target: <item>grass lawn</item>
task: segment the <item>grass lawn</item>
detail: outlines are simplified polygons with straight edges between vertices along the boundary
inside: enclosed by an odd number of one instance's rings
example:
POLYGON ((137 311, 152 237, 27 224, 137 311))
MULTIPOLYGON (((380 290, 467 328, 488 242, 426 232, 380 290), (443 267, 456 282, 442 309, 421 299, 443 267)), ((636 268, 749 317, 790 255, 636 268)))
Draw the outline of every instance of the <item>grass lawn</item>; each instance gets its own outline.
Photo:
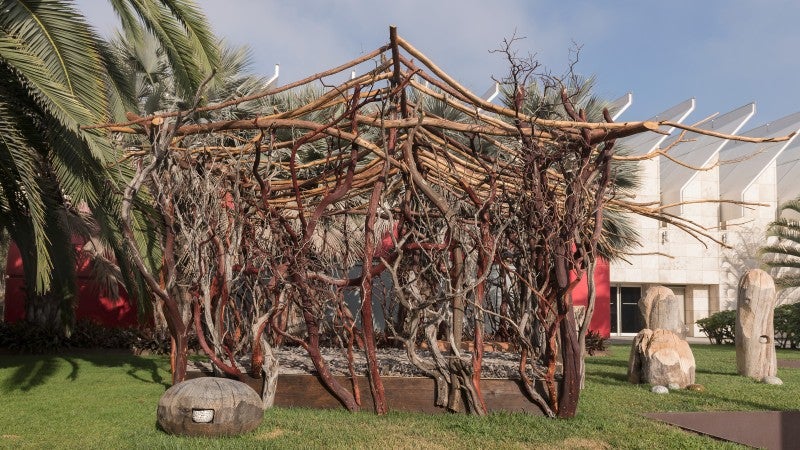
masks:
MULTIPOLYGON (((158 400, 169 382, 168 363, 164 357, 136 357, 131 355, 92 353, 53 356, 31 355, 0 355, 0 448, 375 448, 590 448, 740 448, 735 445, 688 433, 641 417, 640 413, 657 411, 778 410, 800 409, 800 369, 779 369, 778 376, 784 380, 784 386, 763 385, 736 375, 733 346, 696 345, 693 349, 697 364, 697 382, 706 386, 706 393, 679 391, 664 395, 650 394, 648 385, 634 386, 626 382, 627 346, 611 346, 611 356, 589 357, 587 386, 582 394, 578 418, 570 420, 554 420, 517 414, 494 414, 484 418, 448 414, 438 415, 395 413, 380 417, 367 413, 352 414, 342 411, 321 411, 297 409, 269 409, 260 428, 242 437, 217 439, 194 439, 169 436, 156 429, 155 411, 158 400)), ((778 359, 800 359, 800 352, 779 350, 778 359)))

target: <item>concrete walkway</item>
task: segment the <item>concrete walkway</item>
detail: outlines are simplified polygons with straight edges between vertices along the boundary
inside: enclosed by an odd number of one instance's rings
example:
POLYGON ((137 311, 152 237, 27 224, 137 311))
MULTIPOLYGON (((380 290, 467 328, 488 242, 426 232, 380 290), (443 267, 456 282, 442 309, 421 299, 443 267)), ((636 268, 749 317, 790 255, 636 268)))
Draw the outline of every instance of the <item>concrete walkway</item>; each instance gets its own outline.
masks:
MULTIPOLYGON (((631 345, 632 342, 635 336, 611 336, 607 342, 608 344, 621 345, 631 345)), ((690 345, 710 345, 711 343, 707 337, 702 336, 700 337, 687 337, 686 340, 690 345)))

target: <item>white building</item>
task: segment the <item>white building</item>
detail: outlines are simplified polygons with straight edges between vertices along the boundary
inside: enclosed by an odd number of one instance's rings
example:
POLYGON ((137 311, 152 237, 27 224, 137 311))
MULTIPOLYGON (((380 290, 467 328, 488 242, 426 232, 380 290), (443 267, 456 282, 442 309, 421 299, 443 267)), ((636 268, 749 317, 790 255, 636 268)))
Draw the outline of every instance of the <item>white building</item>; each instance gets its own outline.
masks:
MULTIPOLYGON (((644 155, 660 148, 665 154, 640 162, 641 185, 634 200, 642 203, 659 202, 666 212, 688 220, 731 248, 726 248, 712 241, 699 240, 672 224, 642 217, 633 218, 641 237, 641 247, 632 251, 627 260, 613 263, 610 269, 611 293, 611 335, 634 333, 641 327, 637 322, 637 302, 650 285, 669 286, 679 299, 690 336, 700 334, 695 321, 717 311, 735 308, 738 279, 749 268, 758 267, 758 250, 765 242, 765 228, 777 217, 778 205, 800 195, 800 138, 776 143, 756 144, 722 140, 718 138, 664 129, 668 136, 653 133, 633 136, 617 142, 635 155, 644 155)), ((691 98, 667 110, 651 119, 696 124, 703 128, 727 134, 740 134, 753 137, 782 136, 800 130, 800 112, 741 133, 755 114, 755 104, 745 105, 728 113, 701 120, 687 120, 696 105, 691 98)))

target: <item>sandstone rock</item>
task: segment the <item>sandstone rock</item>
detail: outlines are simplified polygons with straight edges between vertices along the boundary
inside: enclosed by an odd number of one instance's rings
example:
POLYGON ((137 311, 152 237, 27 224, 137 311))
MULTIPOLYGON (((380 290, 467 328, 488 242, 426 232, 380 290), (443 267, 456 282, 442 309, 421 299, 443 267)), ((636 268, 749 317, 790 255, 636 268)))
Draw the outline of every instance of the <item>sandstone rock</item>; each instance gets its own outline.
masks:
POLYGON ((245 383, 223 378, 203 377, 178 383, 167 390, 159 401, 157 413, 158 423, 163 430, 171 434, 194 436, 220 436, 241 434, 256 429, 263 419, 263 411, 261 397, 245 383))
POLYGON ((629 361, 628 378, 631 383, 646 383, 665 386, 675 384, 681 389, 695 382, 695 360, 689 345, 676 334, 668 330, 659 329, 655 330, 643 329, 633 340, 629 361))
POLYGON ((668 394, 670 390, 666 387, 661 385, 656 385, 651 387, 651 392, 658 394, 668 394))
POLYGON ((686 335, 685 327, 680 312, 680 307, 679 300, 670 289, 663 286, 654 286, 647 289, 644 297, 640 299, 638 304, 639 310, 639 319, 644 328, 653 330, 658 329, 663 329, 671 331, 683 339, 686 335))
POLYGON ((782 385, 783 381, 779 378, 775 376, 765 376, 761 381, 766 384, 773 385, 782 385))
POLYGON ((742 278, 739 285, 738 292, 735 339, 737 369, 739 374, 760 380, 769 376, 775 376, 777 372, 777 364, 774 340, 774 308, 776 300, 776 289, 771 276, 762 270, 756 269, 747 272, 742 278))
POLYGON ((687 391, 688 390, 696 392, 705 392, 706 390, 705 386, 701 384, 691 384, 686 387, 687 391))
POLYGON ((671 383, 667 386, 669 390, 677 390, 682 388, 676 383, 671 383))

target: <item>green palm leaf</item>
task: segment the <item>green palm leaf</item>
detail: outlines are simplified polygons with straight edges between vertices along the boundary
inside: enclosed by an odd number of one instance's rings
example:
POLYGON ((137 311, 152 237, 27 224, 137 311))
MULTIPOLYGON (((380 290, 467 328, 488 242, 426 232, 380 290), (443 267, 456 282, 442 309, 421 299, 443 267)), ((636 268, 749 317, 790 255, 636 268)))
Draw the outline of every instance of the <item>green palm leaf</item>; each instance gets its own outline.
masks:
POLYGON ((102 75, 105 71, 96 44, 100 40, 69 1, 3 0, 2 5, 3 14, 0 19, 0 30, 8 37, 14 39, 49 78, 53 82, 58 86, 64 86, 67 93, 75 98, 96 116, 91 119, 98 120, 103 118, 108 109, 107 96, 97 94, 105 88, 102 75))
POLYGON ((23 43, 16 38, 9 36, 0 36, 0 62, 10 68, 18 75, 20 85, 27 90, 30 97, 43 112, 53 117, 62 127, 76 134, 80 134, 86 138, 86 143, 93 156, 103 161, 111 147, 108 139, 100 137, 95 133, 83 133, 79 130, 82 125, 98 123, 101 118, 95 114, 73 96, 67 86, 54 80, 52 74, 47 71, 46 64, 43 60, 27 50, 23 43))
POLYGON ((192 98, 205 77, 211 74, 218 66, 218 53, 209 28, 202 19, 196 6, 191 2, 140 0, 131 0, 130 5, 143 22, 147 30, 158 38, 169 58, 179 94, 184 98, 192 98), (205 39, 211 39, 210 43, 205 39))
MULTIPOLYGON (((773 241, 768 245, 762 247, 760 251, 763 263, 766 267, 771 269, 771 273, 774 277, 776 285, 782 288, 800 287, 800 222, 786 217, 781 217, 770 224, 766 234, 773 241)), ((791 213, 795 215, 800 214, 800 199, 796 199, 781 205, 781 214, 791 213)))
POLYGON ((19 114, 0 98, 0 127, 3 131, 0 135, 0 185, 3 201, 0 211, 0 227, 11 231, 13 236, 20 234, 23 230, 27 230, 25 241, 29 243, 28 250, 24 255, 27 259, 26 266, 31 268, 32 280, 39 291, 49 288, 48 272, 52 267, 47 247, 49 243, 45 230, 45 207, 40 187, 37 181, 39 174, 34 162, 37 158, 27 141, 23 132, 16 127, 21 120, 14 123, 7 120, 19 114))

